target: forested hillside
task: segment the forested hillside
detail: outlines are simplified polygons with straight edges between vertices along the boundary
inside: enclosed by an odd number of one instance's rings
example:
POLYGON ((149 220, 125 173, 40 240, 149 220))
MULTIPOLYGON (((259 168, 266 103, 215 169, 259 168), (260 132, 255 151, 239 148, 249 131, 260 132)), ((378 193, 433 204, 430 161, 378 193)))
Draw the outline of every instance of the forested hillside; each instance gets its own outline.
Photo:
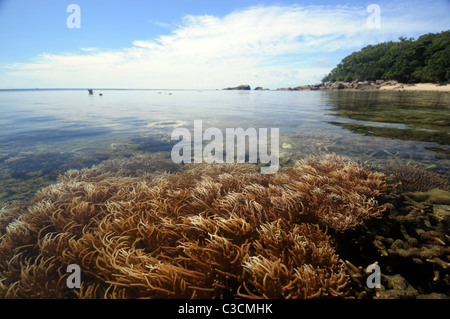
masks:
POLYGON ((322 80, 323 82, 332 81, 376 80, 378 79, 389 80, 394 79, 404 83, 433 82, 450 82, 450 30, 435 34, 431 33, 420 36, 416 41, 412 38, 408 39, 402 37, 397 41, 392 41, 364 47, 361 51, 355 52, 345 58, 322 80))

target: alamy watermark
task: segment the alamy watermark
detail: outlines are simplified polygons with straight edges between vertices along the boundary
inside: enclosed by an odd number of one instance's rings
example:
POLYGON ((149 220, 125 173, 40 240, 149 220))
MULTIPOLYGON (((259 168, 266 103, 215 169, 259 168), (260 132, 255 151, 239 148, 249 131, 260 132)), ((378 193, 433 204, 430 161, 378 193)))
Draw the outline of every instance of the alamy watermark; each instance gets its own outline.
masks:
POLYGON ((273 174, 277 172, 279 167, 279 128, 270 128, 270 144, 268 140, 268 128, 256 128, 226 128, 225 133, 225 137, 221 130, 217 128, 207 128, 203 133, 203 125, 202 120, 194 120, 193 141, 191 131, 186 128, 176 128, 171 135, 171 140, 181 140, 172 148, 171 157, 174 163, 208 163, 245 163, 247 158, 249 163, 254 163, 269 164, 269 166, 265 166, 260 169, 261 174, 273 174), (204 141, 210 141, 208 144, 204 145, 204 141), (246 147, 248 140, 248 150, 246 147), (270 146, 270 155, 269 152, 269 144, 270 146))
POLYGON ((366 269, 366 274, 370 275, 367 278, 366 283, 367 287, 371 289, 375 288, 377 289, 381 288, 381 271, 380 266, 376 263, 369 265, 366 269))
POLYGON ((81 28, 81 9, 79 5, 75 4, 71 4, 67 7, 66 11, 67 13, 71 13, 67 18, 66 23, 67 27, 72 29, 73 28, 81 28))
MULTIPOLYGON (((366 21, 367 28, 373 29, 377 28, 381 28, 381 9, 379 5, 375 4, 371 4, 366 7, 366 12, 370 14, 366 21)), ((66 13, 71 13, 67 18, 66 23, 67 27, 72 29, 75 28, 81 28, 81 7, 77 4, 70 4, 66 9, 66 13)))
POLYGON ((375 4, 371 4, 367 6, 366 11, 367 13, 371 13, 367 19, 366 23, 368 28, 370 29, 381 28, 381 9, 379 5, 375 4))
MULTIPOLYGON (((366 280, 366 284, 368 288, 373 289, 373 288, 377 289, 381 288, 381 271, 380 266, 376 263, 375 263, 368 266, 365 271, 368 276, 366 280)), ((69 289, 81 288, 81 271, 79 265, 75 264, 71 264, 67 266, 66 272, 70 273, 66 281, 66 284, 69 289)))
POLYGON ((79 265, 75 264, 71 264, 67 266, 66 272, 71 273, 68 277, 66 281, 66 284, 69 289, 80 288, 81 286, 81 271, 79 265))

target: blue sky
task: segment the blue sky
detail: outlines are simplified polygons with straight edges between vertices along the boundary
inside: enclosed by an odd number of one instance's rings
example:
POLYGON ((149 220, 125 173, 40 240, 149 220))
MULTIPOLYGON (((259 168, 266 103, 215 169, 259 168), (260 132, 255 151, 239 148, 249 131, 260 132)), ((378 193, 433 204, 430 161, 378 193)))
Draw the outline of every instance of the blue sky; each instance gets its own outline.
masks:
POLYGON ((220 88, 244 83, 273 88, 317 82, 348 54, 367 45, 396 39, 400 36, 415 37, 425 33, 450 30, 450 2, 446 0, 434 1, 432 6, 422 1, 238 1, 210 1, 80 0, 0 0, 0 88, 62 88, 66 87, 137 88, 220 88), (81 28, 68 28, 66 22, 71 13, 65 11, 72 2, 80 7, 81 28), (367 6, 373 3, 380 7, 380 28, 369 28, 367 6))

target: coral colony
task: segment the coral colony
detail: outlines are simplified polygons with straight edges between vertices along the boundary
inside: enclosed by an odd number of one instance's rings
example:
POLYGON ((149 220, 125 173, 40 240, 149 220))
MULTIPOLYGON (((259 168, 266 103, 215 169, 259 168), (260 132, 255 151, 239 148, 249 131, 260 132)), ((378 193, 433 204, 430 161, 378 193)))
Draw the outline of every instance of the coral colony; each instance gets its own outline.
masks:
MULTIPOLYGON (((271 128, 270 134, 271 138, 270 147, 271 151, 269 156, 268 149, 267 128, 259 128, 259 138, 255 128, 249 128, 245 130, 241 128, 226 128, 225 142, 226 141, 225 163, 245 163, 246 153, 246 137, 248 137, 248 162, 256 164, 259 160, 263 164, 270 164, 270 167, 261 167, 260 174, 273 174, 277 172, 279 164, 279 128, 271 128), (236 161, 235 158, 235 150, 236 148, 236 161), (236 147, 235 146, 235 140, 237 140, 236 147)), ((224 139, 222 131, 217 128, 207 128, 203 134, 202 124, 202 120, 194 120, 194 143, 193 151, 194 163, 224 163, 224 139), (203 148, 203 141, 212 141, 203 148)), ((171 154, 172 160, 176 163, 191 163, 192 159, 192 147, 191 132, 186 128, 176 128, 172 133, 171 140, 179 140, 181 135, 182 140, 173 147, 171 154)))
POLYGON ((71 170, 59 177, 58 183, 41 190, 27 207, 9 205, 0 209, 0 297, 5 298, 304 298, 348 297, 350 290, 350 280, 345 263, 338 256, 332 239, 325 230, 342 233, 364 224, 367 219, 380 217, 385 209, 375 198, 386 191, 385 175, 369 171, 348 158, 330 155, 305 159, 289 167, 284 167, 274 174, 259 174, 256 165, 235 163, 178 165, 178 172, 166 173, 166 167, 173 168, 174 162, 146 155, 124 160, 107 161, 89 169, 71 170), (82 281, 67 285, 73 276, 67 271, 68 265, 78 265, 82 281))

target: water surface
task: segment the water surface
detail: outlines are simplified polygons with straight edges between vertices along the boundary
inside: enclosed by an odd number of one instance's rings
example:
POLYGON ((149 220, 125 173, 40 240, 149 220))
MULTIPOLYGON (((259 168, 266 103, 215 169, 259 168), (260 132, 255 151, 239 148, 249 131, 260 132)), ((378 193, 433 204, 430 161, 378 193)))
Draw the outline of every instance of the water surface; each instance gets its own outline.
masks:
POLYGON ((362 163, 376 167, 395 164, 412 165, 448 176, 450 159, 450 94, 417 92, 341 92, 319 91, 305 92, 263 91, 167 90, 96 90, 94 95, 88 95, 87 90, 0 90, 0 202, 15 200, 28 201, 36 190, 55 181, 58 175, 72 168, 88 167, 107 159, 131 156, 141 153, 169 152, 173 144, 170 140, 171 131, 178 126, 193 129, 194 120, 203 120, 203 130, 209 127, 226 128, 279 128, 281 165, 287 165, 306 156, 327 153, 333 153, 349 156, 362 163))

